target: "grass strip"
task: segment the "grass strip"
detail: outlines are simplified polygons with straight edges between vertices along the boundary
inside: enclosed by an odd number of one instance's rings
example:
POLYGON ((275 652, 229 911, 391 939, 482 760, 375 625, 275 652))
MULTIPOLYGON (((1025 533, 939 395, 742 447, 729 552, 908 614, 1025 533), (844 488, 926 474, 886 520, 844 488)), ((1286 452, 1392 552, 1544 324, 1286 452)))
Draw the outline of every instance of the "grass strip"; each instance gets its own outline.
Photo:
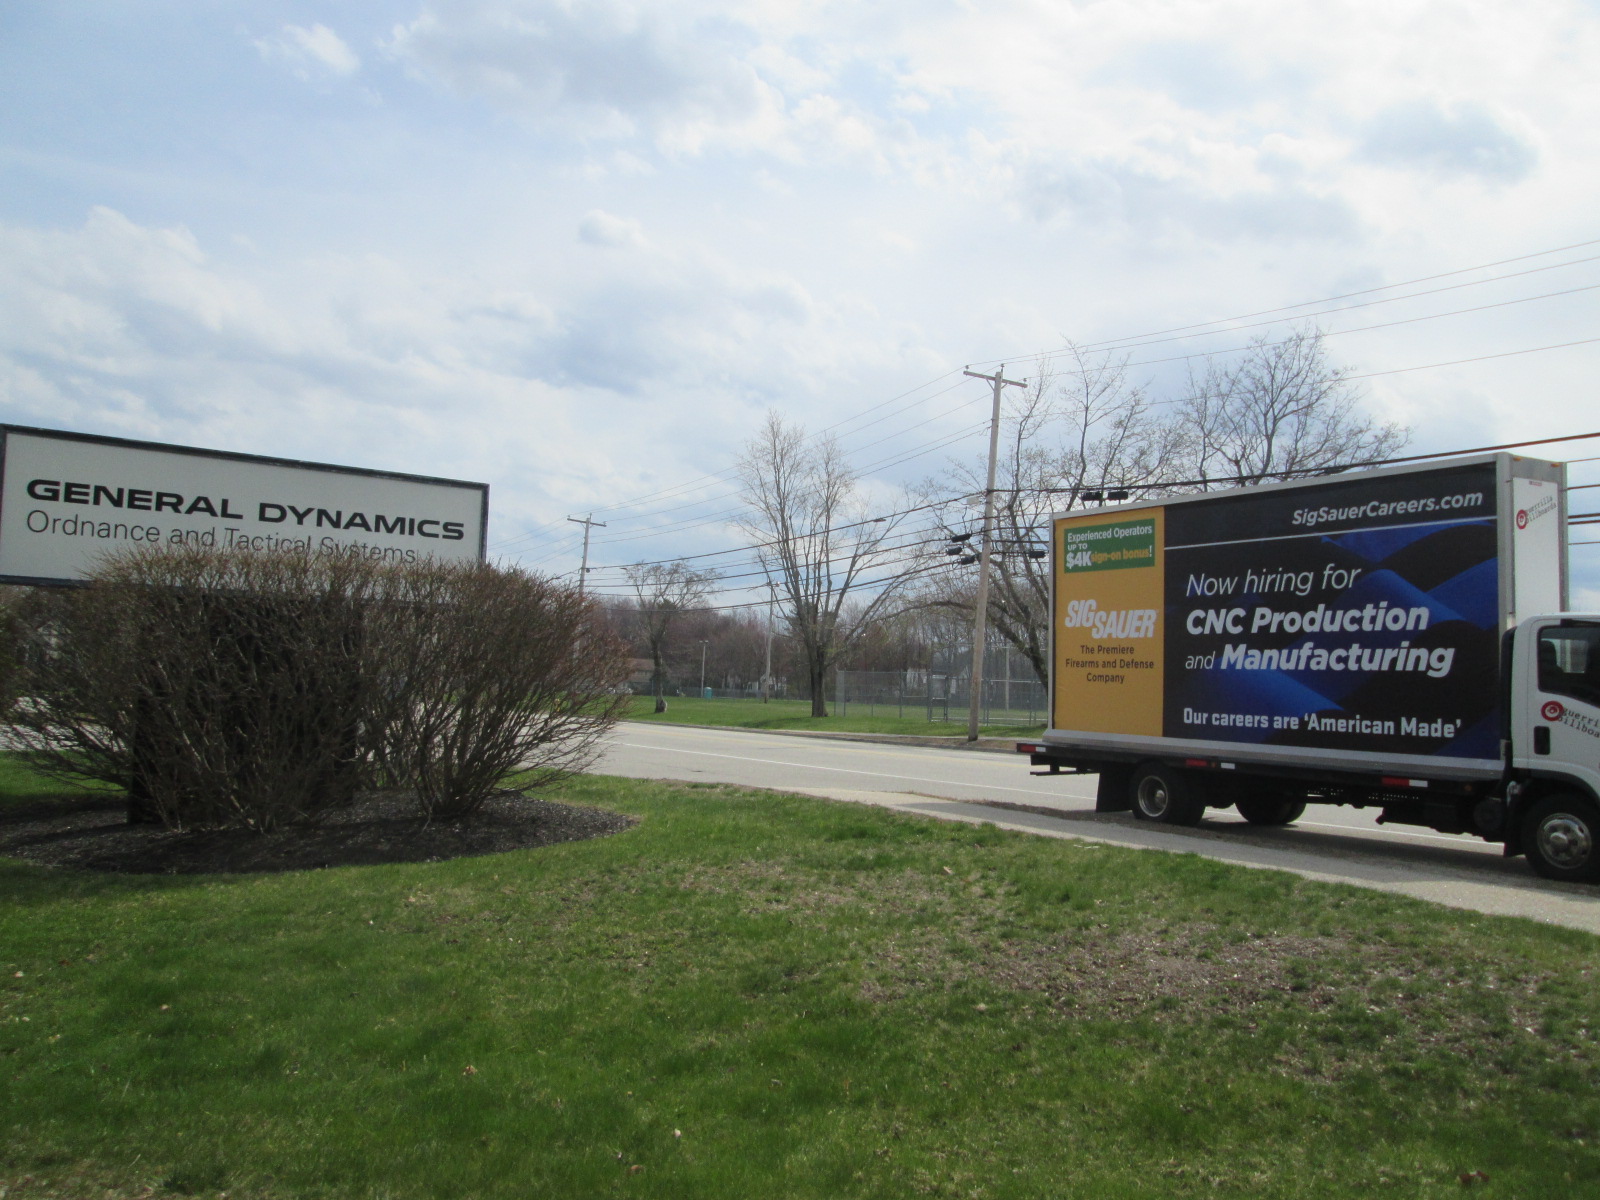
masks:
MULTIPOLYGON (((713 725, 759 729, 780 729, 931 736, 964 736, 968 730, 965 721, 929 721, 924 707, 908 706, 903 717, 894 706, 879 705, 873 713, 867 704, 851 704, 847 714, 818 718, 810 716, 810 701, 742 699, 670 697, 666 713, 653 713, 651 696, 635 697, 626 719, 672 724, 713 725)), ((1043 732, 1042 720, 1029 724, 990 724, 980 727, 985 736, 1028 738, 1043 732)))
POLYGON ((1566 1198, 1600 1191, 1600 1067, 1597 939, 1581 933, 1176 855, 1049 840, 768 792, 599 778, 576 779, 551 798, 635 812, 643 821, 615 837, 475 859, 258 877, 122 877, 60 872, 0 859, 0 1188, 10 1198, 193 1195, 244 1197, 1341 1197, 1459 1195, 1566 1198))

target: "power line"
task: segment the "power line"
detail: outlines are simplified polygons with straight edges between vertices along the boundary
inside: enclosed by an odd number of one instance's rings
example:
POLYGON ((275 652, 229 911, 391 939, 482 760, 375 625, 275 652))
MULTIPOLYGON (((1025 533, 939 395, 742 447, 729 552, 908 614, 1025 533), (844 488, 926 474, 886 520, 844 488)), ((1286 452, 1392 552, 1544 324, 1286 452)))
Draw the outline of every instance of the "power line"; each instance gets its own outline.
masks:
MULTIPOLYGON (((953 369, 917 385, 849 417, 807 435, 808 439, 818 437, 849 424, 868 414, 934 385, 953 374, 953 369)), ((628 508, 659 496, 664 496, 703 481, 725 480, 734 469, 730 468, 723 471, 708 473, 687 484, 675 485, 606 507, 598 508, 594 511, 605 513, 621 508, 628 508)))
MULTIPOLYGON (((1506 301, 1414 317, 1347 329, 1322 331, 1321 337, 1335 337, 1357 333, 1368 332, 1477 312, 1600 289, 1600 284, 1591 284, 1574 288, 1506 301)), ((1214 357, 1244 352, 1257 347, 1241 346, 1217 351, 1201 351, 1151 360, 1142 360, 1128 363, 1128 367, 1139 367, 1214 357)), ((1263 343, 1260 348, 1273 348, 1289 344, 1294 338, 1287 338, 1275 342, 1263 343)))
MULTIPOLYGON (((1396 368, 1353 375, 1344 376, 1345 379, 1354 380, 1364 379, 1428 369, 1434 369, 1451 366, 1462 365, 1504 358, 1544 352, 1600 342, 1600 338, 1588 338, 1565 343, 1552 344, 1548 345, 1473 357, 1464 359, 1438 363, 1424 364, 1408 367, 1396 368)), ((1454 312, 1414 318, 1405 319, 1373 326, 1364 329, 1341 331, 1342 333, 1370 331, 1372 329, 1384 328, 1424 320, 1434 319, 1476 311, 1481 311, 1510 304, 1526 302, 1530 300, 1541 299, 1570 294, 1577 292, 1592 290, 1600 285, 1587 285, 1583 287, 1571 289, 1561 292, 1549 293, 1541 296, 1524 298, 1519 300, 1502 302, 1454 312)), ((729 510, 725 513, 719 513, 695 523, 684 525, 684 529, 696 527, 701 524, 708 524, 720 517, 731 515, 738 510, 729 510)), ((614 539, 607 539, 611 541, 617 541, 636 540, 640 537, 653 536, 661 532, 677 532, 682 530, 658 530, 645 534, 641 534, 626 538, 614 539)), ((1174 359, 1154 360, 1150 363, 1140 363, 1131 365, 1152 365, 1156 362, 1176 361, 1182 359, 1208 356, 1196 354, 1192 355, 1179 356, 1174 359)), ((895 465, 918 455, 911 455, 891 463, 883 464, 872 464, 862 470, 882 469, 885 465, 895 465)), ((1159 404, 1165 404, 1180 403, 1180 399, 1153 402, 1159 404)), ((1555 264, 1551 267, 1537 268, 1543 270, 1551 269, 1555 266, 1574 265, 1572 264, 1555 264)), ((1593 261, 1600 259, 1600 255, 1594 258, 1580 261, 1593 261)), ((1405 299, 1414 297, 1398 297, 1392 299, 1405 299)), ((1472 286, 1470 283, 1454 286, 1472 286)), ((931 446, 929 450, 939 448, 936 446, 931 446)), ((1388 301, 1375 301, 1371 303, 1380 303, 1388 301)), ((951 441, 958 440, 964 433, 951 441)), ((1521 275, 1532 272, 1522 272, 1521 275)), ((1523 444, 1538 444, 1529 442, 1523 444)), ((1193 481, 1197 483, 1208 481, 1193 481)), ((1435 289, 1439 290, 1451 290, 1449 289, 1435 289)))
MULTIPOLYGON (((598 539, 601 544, 607 546, 661 536, 668 533, 679 533, 731 519, 745 510, 740 506, 696 518, 689 519, 672 526, 662 527, 631 533, 618 537, 598 539)), ((892 456, 861 468, 858 474, 885 469, 950 446, 971 436, 984 426, 980 425, 962 429, 954 434, 937 438, 897 458, 892 456)))
MULTIPOLYGON (((676 492, 684 492, 709 486, 713 483, 727 481, 737 472, 737 468, 731 467, 721 471, 701 476, 682 485, 673 485, 639 497, 632 501, 624 501, 610 506, 597 508, 593 512, 609 513, 632 506, 642 501, 656 497, 667 497, 676 492)), ((947 373, 928 381, 850 417, 806 436, 808 441, 852 422, 867 414, 935 384, 954 372, 947 373)), ((612 521, 636 521, 670 512, 679 511, 713 503, 729 498, 737 494, 730 492, 717 496, 707 497, 653 512, 630 516, 613 517, 612 521)), ((538 529, 495 542, 490 548, 499 550, 537 537, 556 526, 557 522, 546 522, 538 529)), ((909 408, 946 394, 962 383, 959 378, 951 386, 927 396, 920 397, 904 408, 909 408)), ((969 400, 962 405, 935 416, 930 420, 939 420, 969 405, 973 402, 969 400)), ((729 515, 735 510, 700 519, 701 524, 709 523, 718 516, 729 515)), ((891 412, 861 428, 866 428, 896 414, 891 412)), ((857 449, 865 449, 889 439, 880 439, 857 449)), ((617 538, 599 538, 599 542, 622 540, 617 538)), ((657 529, 645 536, 650 536, 656 533, 673 531, 657 529)))
MULTIPOLYGON (((1080 348, 1087 350, 1108 349, 1114 347, 1129 348, 1126 343, 1157 344, 1151 340, 1171 335, 1200 336, 1211 326, 1227 326, 1211 332, 1227 332, 1237 327, 1234 322, 1290 313, 1297 309, 1318 307, 1361 296, 1425 283, 1600 244, 1599 238, 1400 282, 1289 305, 1186 325, 1092 342, 1080 348)), ((1387 298, 1373 303, 1383 303, 1451 290, 1456 286, 1475 286, 1542 271, 1595 261, 1594 256, 1521 272, 1516 272, 1406 296, 1387 298)), ((1052 350, 1010 357, 1032 359, 1059 352, 1052 350)), ((1300 315, 1297 320, 1324 314, 1309 313, 1300 315)), ((1359 305, 1329 311, 1346 311, 1359 305)), ((985 365, 999 360, 983 360, 985 365)), ((1183 340, 1180 336, 1168 340, 1183 340)))
MULTIPOLYGON (((911 532, 902 540, 886 543, 874 548, 870 553, 874 555, 889 555, 931 543, 932 536, 927 530, 911 532)), ((745 563, 734 563, 733 567, 750 566, 755 569, 719 573, 712 582, 720 584, 743 579, 766 577, 766 570, 757 566, 759 560, 752 559, 745 563)), ((848 551, 818 562, 818 566, 829 566, 850 561, 857 554, 848 551)), ((625 572, 640 566, 657 565, 661 564, 646 563, 621 566, 591 568, 591 571, 612 570, 625 572)), ((615 588, 621 586, 613 580, 600 584, 601 588, 615 588)), ((595 592, 601 594, 625 596, 626 592, 595 592)), ((724 588, 719 590, 741 590, 724 588)), ((674 562, 683 560, 664 560, 674 562)))
MULTIPOLYGON (((692 517, 664 526, 657 526, 644 530, 595 539, 598 545, 609 545, 683 532, 719 523, 736 516, 744 510, 741 505, 714 512, 692 517)), ((860 468, 858 474, 887 469, 959 442, 980 429, 981 425, 962 429, 927 442, 898 457, 892 455, 860 468)), ((930 418, 929 422, 941 420, 971 406, 976 400, 969 400, 930 418)), ((708 498, 678 507, 691 508, 734 497, 738 493, 726 493, 721 496, 708 498)), ((855 448, 857 452, 893 439, 896 433, 855 448)), ((497 543, 492 548, 501 549, 512 541, 497 543)), ((946 388, 934 396, 945 394, 954 388, 946 388)), ((620 520, 645 519, 640 518, 613 518, 620 520)))
MULTIPOLYGON (((1600 261, 1600 255, 1564 262, 1480 280, 1474 280, 1399 296, 1383 297, 1355 304, 1325 309, 1304 314, 1302 320, 1433 295, 1507 280, 1537 273, 1600 261)), ((1125 349, 1135 349, 1145 346, 1163 344, 1167 342, 1187 340, 1187 337, 1169 337, 1135 342, 1132 346, 1119 347, 1125 349)), ((1282 323, 1280 318, 1243 325, 1234 325, 1216 332, 1228 332, 1282 323)))
MULTIPOLYGON (((1548 445, 1600 437, 1600 431, 1425 454, 1402 456, 1351 464, 1304 469, 1294 474, 1330 474, 1351 469, 1455 457, 1473 454, 1518 449, 1533 445, 1548 445)), ((964 493, 899 511, 888 516, 836 527, 824 532, 834 532, 946 506, 969 498, 977 493, 964 493)), ((913 577, 954 565, 948 559, 940 558, 922 567, 855 583, 855 589, 869 588, 879 584, 913 577)), ((927 532, 913 535, 904 541, 878 548, 877 553, 893 556, 929 540, 927 532)), ((1212 480, 1168 481, 1129 485, 1136 490, 1147 491, 1217 482, 1212 480)), ((727 611, 756 607, 768 603, 766 597, 758 600, 706 607, 701 611, 727 611)), ((1570 514, 1568 524, 1586 525, 1600 524, 1600 512, 1570 514)), ((993 489, 997 491, 1033 491, 1043 495, 1082 491, 1081 487, 1035 489, 993 489)), ((916 563, 918 555, 907 554, 898 558, 890 557, 889 562, 916 563)), ((595 594, 611 599, 628 599, 627 593, 603 592, 595 594)), ((761 571, 723 577, 716 582, 753 577, 761 571)), ((691 557, 704 558, 739 552, 732 550, 691 557)), ((751 590, 759 584, 741 588, 721 589, 725 593, 751 590)), ((827 564, 849 560, 850 554, 826 560, 827 564)), ((779 543, 773 541, 745 549, 759 550, 779 543)), ((1576 542, 1569 545, 1588 545, 1600 542, 1576 542)), ((666 559, 660 563, 689 560, 666 559)), ((1290 472, 1274 472, 1273 476, 1290 472)), ((1600 484, 1576 486, 1595 487, 1600 484)), ((802 537, 817 535, 813 532, 802 537)))
MULTIPOLYGON (((627 564, 634 567, 661 565, 669 563, 695 561, 767 548, 780 544, 782 538, 753 545, 684 556, 627 564)), ((834 527, 820 532, 837 532, 910 515, 949 503, 952 501, 948 498, 893 511, 880 517, 869 518, 834 527)), ((816 537, 819 531, 814 530, 797 537, 816 537)))
MULTIPOLYGON (((1517 449, 1533 445, 1545 445, 1600 437, 1598 432, 1536 439, 1495 445, 1373 460, 1336 466, 1322 466, 1287 472, 1270 472, 1255 479, 1286 474, 1328 474, 1362 468, 1517 449)), ((1218 480, 1169 480, 1149 483, 1125 485, 1132 490, 1150 491, 1222 482, 1218 480)), ((961 502, 981 493, 962 493, 891 515, 898 516, 961 502)), ((917 533, 900 542, 879 548, 881 553, 890 553, 929 542, 930 534, 917 533)), ((1081 485, 1064 488, 999 488, 997 492, 1049 494, 1060 494, 1085 490, 1081 485)), ((759 570, 720 576, 719 582, 755 577, 765 573, 759 570)), ((828 563, 848 561, 849 555, 824 560, 828 563)), ((1569 520, 1587 517, 1600 517, 1600 513, 1573 515, 1569 520)), ((1600 487, 1600 484, 1577 485, 1577 488, 1600 487)), ((735 553, 739 551, 714 552, 712 553, 735 553)))
MULTIPOLYGON (((684 532, 733 519, 746 510, 742 504, 712 513, 686 518, 670 526, 656 526, 649 529, 598 539, 601 544, 608 545, 656 537, 666 533, 684 532)), ((885 469, 949 446, 970 436, 980 427, 974 425, 924 444, 899 458, 883 459, 860 468, 858 474, 885 469)), ((738 493, 728 493, 712 499, 731 499, 738 493)), ((864 449, 890 439, 886 438, 860 449, 864 449)), ((959 408, 939 416, 952 415, 959 408)))
MULTIPOLYGON (((1284 471, 1269 472, 1246 478, 1258 480, 1285 474, 1329 474, 1362 468, 1517 449, 1535 445, 1549 445, 1600 437, 1600 431, 1476 447, 1284 471)), ((962 502, 983 493, 959 493, 881 516, 830 528, 821 532, 836 532, 900 518, 962 502)), ((780 539, 754 545, 625 565, 635 567, 704 560, 765 549, 779 544, 780 539)), ((1144 492, 1219 483, 1220 479, 1189 479, 1120 484, 1105 483, 1103 487, 1123 487, 1144 492)), ((1028 492, 1043 495, 1074 493, 1084 490, 1079 484, 1067 487, 1041 488, 997 488, 996 492, 1017 493, 1028 492)), ((621 570, 623 565, 607 565, 594 570, 621 570)), ((811 531, 798 537, 816 537, 819 531, 811 531)), ((748 575, 736 575, 731 578, 744 578, 748 575)))
POLYGON ((1510 351, 1439 363, 1433 363, 1346 376, 1345 379, 1356 380, 1421 370, 1468 364, 1559 349, 1600 342, 1600 337, 1596 337, 1569 342, 1519 350, 1510 351))
MULTIPOLYGON (((1227 483, 1245 484, 1288 475, 1331 475, 1356 469, 1510 450, 1535 445, 1547 445, 1600 437, 1598 432, 1549 437, 1471 448, 1337 464, 1326 464, 1312 467, 1271 470, 1249 475, 1146 483, 1106 483, 1095 487, 1144 491, 1227 483)), ((1043 494, 1075 493, 1086 489, 1079 485, 1065 487, 1043 488, 1006 488, 997 490, 1013 493, 1032 492, 1043 494)))
MULTIPOLYGON (((732 498, 739 494, 736 492, 725 492, 715 496, 707 497, 680 505, 634 516, 623 516, 612 518, 616 522, 635 521, 647 519, 651 516, 690 509, 732 498)), ((953 384, 939 391, 919 398, 910 405, 870 421, 853 432, 852 436, 918 404, 925 404, 961 386, 964 381, 957 379, 953 384)), ((955 407, 924 419, 924 424, 939 421, 976 403, 976 399, 968 399, 955 407)), ((891 440, 906 431, 897 432, 864 444, 850 447, 853 452, 857 453, 891 440)), ((874 469, 870 466, 864 470, 874 469)))
MULTIPOLYGON (((935 563, 925 567, 914 568, 910 570, 857 583, 851 590, 863 589, 880 584, 913 578, 943 566, 943 563, 935 563)), ((720 605, 701 606, 689 611, 702 612, 726 611, 765 606, 769 601, 765 598, 757 600, 720 605)), ((614 595, 607 598, 627 598, 624 596, 614 595)))
MULTIPOLYGON (((1353 381, 1423 370, 1463 365, 1562 349, 1600 342, 1600 337, 1502 352, 1462 359, 1339 376, 1341 380, 1353 381)), ((1170 399, 1150 401, 1150 407, 1156 407, 1182 403, 1191 397, 1175 397, 1170 399)), ((1210 356, 1197 354, 1179 357, 1188 358, 1210 356)), ((1269 345, 1286 345, 1290 339, 1269 345)))
MULTIPOLYGON (((1169 335, 1196 336, 1213 326, 1238 328, 1235 322, 1335 304, 1339 302, 1486 270, 1600 244, 1599 238, 1473 266, 1286 306, 1139 334, 1132 334, 1088 344, 1084 349, 1160 344, 1154 339, 1183 340, 1169 335)), ((1299 319, 1421 297, 1505 280, 1600 260, 1600 254, 1426 290, 1397 296, 1389 296, 1326 310, 1322 313, 1301 313, 1299 319)), ((1573 347, 1594 342, 1597 338, 1523 349, 1451 361, 1363 373, 1345 378, 1363 379, 1427 369, 1433 369, 1573 347)), ((1379 329, 1426 320, 1431 320, 1541 299, 1547 299, 1589 290, 1600 285, 1589 285, 1515 300, 1398 320, 1355 329, 1335 331, 1330 336, 1379 329)), ((731 469, 702 476, 683 484, 672 485, 595 511, 616 512, 637 506, 651 499, 680 495, 730 477, 731 469)), ((868 415, 891 407, 938 383, 954 372, 947 372, 807 436, 817 437, 859 422, 868 415)), ((596 539, 611 542, 661 536, 706 526, 736 514, 737 509, 730 509, 681 522, 668 528, 657 528, 624 538, 596 539)), ((857 433, 892 418, 935 397, 920 396, 859 426, 857 433)), ((867 466, 863 471, 882 470, 939 448, 938 439, 915 453, 867 466)), ((492 548, 500 550, 539 536, 548 536, 545 530, 537 530, 495 543, 492 548)), ((678 511, 714 503, 721 497, 707 497, 666 511, 678 511)), ((569 546, 556 546, 536 561, 546 561, 568 551, 569 546)), ((1192 358, 1200 355, 1184 355, 1134 364, 1143 366, 1192 358)), ((657 514, 622 515, 614 519, 625 522, 645 520, 657 514)), ((1042 358, 1056 351, 1043 351, 1023 358, 1042 358)), ((892 434, 866 445, 877 445, 898 435, 892 434)), ((948 444, 968 434, 963 433, 943 443, 948 444)), ((1211 332, 1226 332, 1226 328, 1217 328, 1211 332)))
POLYGON ((582 556, 579 572, 578 588, 580 597, 584 594, 587 574, 589 570, 588 565, 588 559, 590 543, 590 535, 593 527, 606 527, 604 522, 595 521, 591 512, 587 517, 579 518, 568 516, 567 521, 580 524, 584 526, 582 556))

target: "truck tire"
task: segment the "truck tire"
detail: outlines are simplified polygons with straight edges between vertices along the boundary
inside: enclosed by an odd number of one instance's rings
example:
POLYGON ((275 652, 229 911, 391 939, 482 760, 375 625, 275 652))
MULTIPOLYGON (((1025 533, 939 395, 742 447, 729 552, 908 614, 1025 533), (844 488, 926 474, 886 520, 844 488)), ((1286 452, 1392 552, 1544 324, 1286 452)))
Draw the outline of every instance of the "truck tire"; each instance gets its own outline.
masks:
POLYGON ((1184 772, 1156 763, 1138 765, 1130 775, 1129 798, 1134 816, 1138 819, 1160 823, 1189 826, 1198 823, 1205 811, 1204 791, 1184 772))
POLYGON ((1548 879, 1575 882, 1600 882, 1600 812, 1591 801, 1575 793, 1555 793, 1537 800, 1521 818, 1522 847, 1536 873, 1548 879))
POLYGON ((1235 806, 1240 815, 1250 824, 1262 826, 1278 826, 1290 824, 1299 819, 1306 807, 1305 801, 1292 795, 1270 792, 1262 792, 1254 795, 1244 796, 1235 801, 1235 806))

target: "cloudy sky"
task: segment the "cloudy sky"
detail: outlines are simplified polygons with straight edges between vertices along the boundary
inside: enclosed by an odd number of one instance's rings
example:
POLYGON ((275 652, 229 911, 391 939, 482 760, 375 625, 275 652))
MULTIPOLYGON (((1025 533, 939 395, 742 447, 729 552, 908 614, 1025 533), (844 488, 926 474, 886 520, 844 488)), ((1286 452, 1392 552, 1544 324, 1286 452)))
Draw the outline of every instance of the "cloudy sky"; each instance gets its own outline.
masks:
MULTIPOLYGON (((1295 316, 1316 321, 1336 362, 1363 376, 1370 411, 1414 427, 1413 449, 1431 451, 1600 430, 1599 5, 1595 0, 1114 0, 630 2, 537 0, 346 0, 342 4, 11 0, 0 8, 0 420, 490 482, 492 553, 553 571, 574 568, 580 531, 566 516, 596 513, 593 561, 602 566, 729 547, 730 462, 771 408, 813 430, 833 427, 882 496, 981 448, 988 393, 962 365, 1005 361, 1022 376, 1066 342, 1124 345, 1158 397, 1179 392, 1185 355, 1227 351, 1295 316), (1148 335, 1202 326, 1182 341, 1148 335)), ((1600 548, 1574 547, 1577 582, 1600 588, 1600 548)), ((1547 450, 1573 460, 1600 455, 1599 439, 1547 450)), ((1574 493, 1573 511, 1600 510, 1599 490, 1574 493)), ((1600 482, 1600 463, 1578 463, 1573 483, 1600 482)))

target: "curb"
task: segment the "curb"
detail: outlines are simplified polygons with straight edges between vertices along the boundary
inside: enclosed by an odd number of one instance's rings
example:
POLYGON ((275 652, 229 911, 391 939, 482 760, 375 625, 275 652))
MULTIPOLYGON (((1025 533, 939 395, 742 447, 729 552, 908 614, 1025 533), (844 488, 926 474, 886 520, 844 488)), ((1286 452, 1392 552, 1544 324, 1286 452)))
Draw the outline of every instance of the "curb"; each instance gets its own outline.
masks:
POLYGON ((682 729, 707 729, 748 734, 760 734, 892 745, 906 745, 964 751, 1015 754, 1016 739, 981 737, 974 743, 959 735, 947 736, 905 734, 879 734, 854 732, 781 729, 760 729, 748 727, 695 724, 670 722, 626 721, 622 723, 651 727, 666 725, 682 729))

